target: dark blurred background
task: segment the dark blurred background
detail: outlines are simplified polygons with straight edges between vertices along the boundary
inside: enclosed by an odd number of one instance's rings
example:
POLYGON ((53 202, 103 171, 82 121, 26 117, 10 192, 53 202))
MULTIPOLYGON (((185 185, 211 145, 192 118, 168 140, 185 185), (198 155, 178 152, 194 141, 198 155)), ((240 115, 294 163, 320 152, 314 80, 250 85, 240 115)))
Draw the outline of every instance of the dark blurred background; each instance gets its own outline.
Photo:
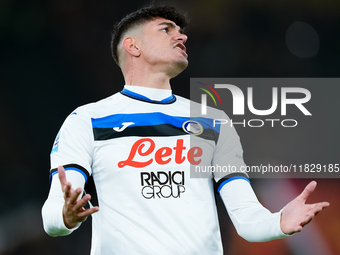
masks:
MULTIPOLYGON (((0 254, 10 255, 23 254, 31 255, 46 254, 89 254, 91 235, 90 218, 86 221, 80 229, 69 236, 53 238, 43 232, 40 210, 48 194, 49 154, 55 137, 63 121, 77 106, 102 99, 122 89, 124 81, 119 68, 115 64, 109 51, 111 27, 126 14, 146 4, 146 1, 114 1, 104 0, 90 1, 82 0, 68 1, 0 0, 0 77, 1 91, 0 110, 1 154, 0 167, 1 171, 0 188, 0 254)), ((232 0, 226 1, 218 0, 205 1, 201 0, 175 1, 153 1, 175 6, 187 13, 191 21, 185 32, 188 36, 187 49, 190 65, 179 77, 172 80, 173 93, 189 97, 190 77, 339 77, 340 63, 340 2, 336 0, 258 0, 248 1, 232 0)), ((223 207, 218 203, 225 254, 299 254, 316 254, 331 255, 340 254, 340 245, 338 231, 340 227, 338 195, 340 191, 340 181, 336 179, 319 179, 316 193, 311 196, 310 202, 328 200, 332 206, 320 214, 303 232, 286 239, 257 244, 247 242, 238 237, 223 207)), ((309 180, 303 179, 255 179, 253 185, 261 202, 273 211, 278 211, 289 201, 300 193, 309 180)), ((339 125, 339 121, 335 122, 319 123, 324 135, 339 140, 339 134, 326 131, 329 125, 339 125)), ((279 146, 290 146, 300 154, 308 154, 308 145, 287 143, 279 146)), ((268 146, 262 138, 262 143, 254 144, 247 150, 251 141, 245 142, 244 149, 250 155, 252 150, 268 146)), ((320 153, 329 153, 326 148, 320 148, 320 153)), ((329 116, 334 120, 340 116, 329 116)))

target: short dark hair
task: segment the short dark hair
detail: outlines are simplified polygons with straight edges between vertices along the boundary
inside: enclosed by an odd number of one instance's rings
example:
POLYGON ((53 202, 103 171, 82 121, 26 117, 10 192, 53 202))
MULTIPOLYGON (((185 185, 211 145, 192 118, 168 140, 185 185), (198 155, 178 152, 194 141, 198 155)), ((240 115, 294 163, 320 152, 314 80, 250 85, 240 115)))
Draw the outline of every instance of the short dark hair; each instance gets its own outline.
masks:
POLYGON ((187 20, 185 15, 173 7, 167 6, 147 6, 127 15, 119 22, 115 24, 114 28, 112 32, 111 43, 111 49, 112 57, 119 66, 118 59, 118 53, 117 55, 118 44, 121 39, 121 37, 127 30, 136 25, 143 24, 144 22, 152 20, 159 17, 164 18, 170 20, 174 22, 182 29, 187 25, 187 20))

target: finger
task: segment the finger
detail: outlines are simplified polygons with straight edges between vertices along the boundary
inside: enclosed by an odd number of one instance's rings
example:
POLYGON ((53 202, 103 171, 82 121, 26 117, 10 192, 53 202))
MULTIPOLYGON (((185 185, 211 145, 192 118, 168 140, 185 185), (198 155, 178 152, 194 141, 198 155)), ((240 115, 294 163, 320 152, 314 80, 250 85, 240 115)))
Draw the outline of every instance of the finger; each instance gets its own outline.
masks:
POLYGON ((95 207, 87 209, 85 209, 85 211, 80 212, 78 215, 78 217, 85 217, 85 218, 90 215, 99 211, 99 207, 97 206, 95 206, 95 207))
POLYGON ((76 210, 81 211, 86 204, 91 198, 92 197, 88 194, 85 195, 85 196, 78 201, 77 202, 74 208, 76 210))
POLYGON ((305 220, 305 222, 304 220, 301 224, 300 223, 301 227, 303 227, 311 222, 315 216, 316 215, 309 215, 305 220))
POLYGON ((327 207, 331 205, 330 204, 329 202, 320 202, 316 204, 318 206, 322 208, 322 209, 327 207))
POLYGON ((76 204, 78 198, 82 191, 82 190, 80 187, 75 190, 70 192, 69 204, 76 204))
POLYGON ((330 203, 328 202, 322 202, 319 204, 323 207, 321 208, 326 208, 326 207, 330 206, 330 203))
POLYGON ((315 189, 317 184, 315 181, 313 181, 309 183, 305 188, 300 195, 299 195, 302 200, 305 201, 306 201, 306 200, 315 189))
POLYGON ((61 184, 62 190, 65 185, 66 185, 67 181, 65 171, 63 166, 59 166, 58 169, 58 176, 61 184))
POLYGON ((72 192, 72 187, 70 182, 67 182, 63 188, 62 189, 64 193, 64 199, 66 200, 71 196, 72 192))
POLYGON ((319 202, 321 203, 316 203, 311 205, 311 209, 312 213, 316 214, 315 215, 325 208, 329 206, 331 204, 328 202, 319 202))
POLYGON ((298 226, 294 229, 292 233, 301 232, 303 227, 300 225, 298 226))

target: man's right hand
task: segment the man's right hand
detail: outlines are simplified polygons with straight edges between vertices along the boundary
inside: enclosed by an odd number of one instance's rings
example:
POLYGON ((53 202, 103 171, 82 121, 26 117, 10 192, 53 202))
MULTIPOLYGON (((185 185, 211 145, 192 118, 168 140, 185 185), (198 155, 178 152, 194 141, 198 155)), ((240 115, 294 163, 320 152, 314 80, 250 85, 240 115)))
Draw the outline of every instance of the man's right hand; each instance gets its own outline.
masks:
POLYGON ((86 220, 87 216, 99 211, 99 207, 97 206, 87 209, 84 208, 85 205, 92 197, 88 194, 81 198, 78 196, 82 193, 82 188, 73 189, 71 183, 67 181, 66 177, 65 170, 62 166, 58 166, 58 175, 61 185, 62 190, 64 194, 64 200, 65 202, 63 208, 63 218, 65 226, 70 229, 76 227, 78 223, 86 220))

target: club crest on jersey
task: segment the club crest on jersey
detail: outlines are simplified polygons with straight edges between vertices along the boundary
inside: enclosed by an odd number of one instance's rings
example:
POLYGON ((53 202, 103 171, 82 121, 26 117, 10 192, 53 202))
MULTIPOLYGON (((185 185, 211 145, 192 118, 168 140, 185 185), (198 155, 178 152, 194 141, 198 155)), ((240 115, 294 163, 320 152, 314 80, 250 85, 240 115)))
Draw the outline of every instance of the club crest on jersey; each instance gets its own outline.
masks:
POLYGON ((192 120, 188 120, 183 123, 182 127, 185 132, 190 134, 199 135, 203 133, 203 127, 199 122, 192 120))

